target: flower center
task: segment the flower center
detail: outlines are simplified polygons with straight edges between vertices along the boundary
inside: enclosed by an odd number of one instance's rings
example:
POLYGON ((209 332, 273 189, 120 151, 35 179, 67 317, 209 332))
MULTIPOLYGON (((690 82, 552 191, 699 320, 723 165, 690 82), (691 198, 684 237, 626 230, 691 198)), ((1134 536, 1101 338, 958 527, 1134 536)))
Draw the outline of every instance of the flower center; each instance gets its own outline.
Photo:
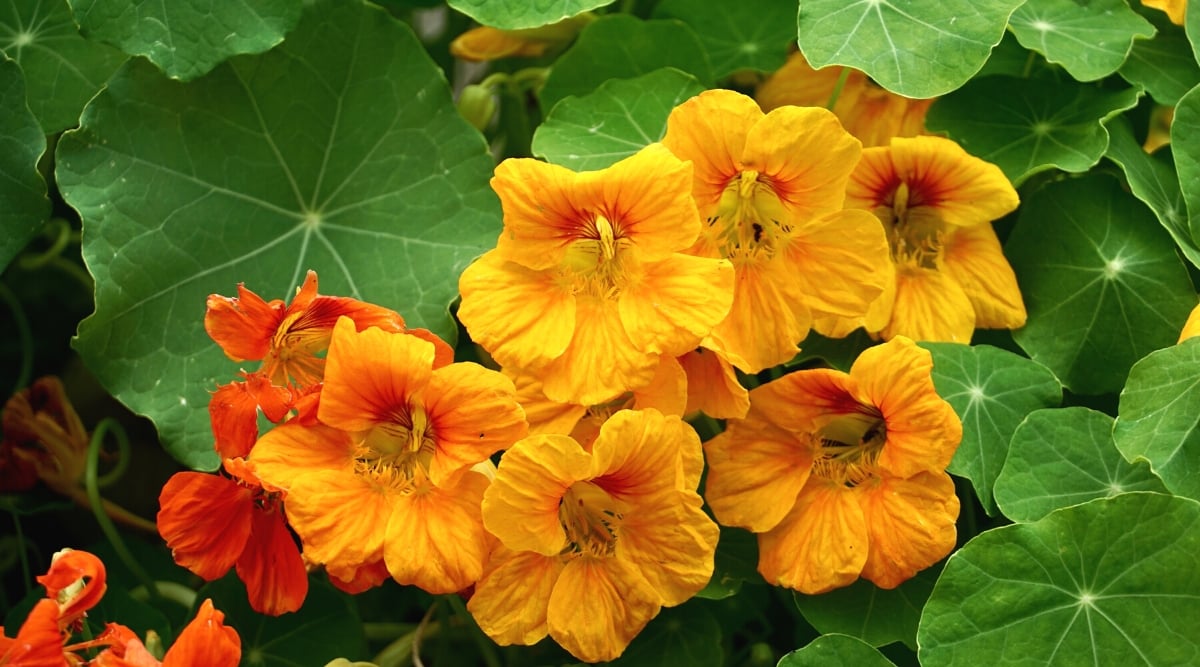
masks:
POLYGON ((596 557, 612 556, 615 551, 621 524, 626 506, 592 482, 583 481, 572 484, 559 502, 559 520, 567 536, 567 543, 560 555, 571 557, 585 555, 596 557))
POLYGON ((882 208, 882 218, 890 220, 890 224, 885 225, 892 257, 897 266, 906 266, 937 270, 940 265, 944 250, 946 235, 942 224, 935 219, 925 215, 915 214, 911 207, 912 197, 907 183, 902 182, 893 193, 890 205, 886 200, 882 208))
POLYGON ((778 195, 767 177, 761 175, 755 169, 741 172, 727 184, 720 198, 715 215, 708 218, 708 228, 704 231, 707 238, 719 251, 721 255, 734 261, 753 262, 773 257, 786 240, 791 230, 791 226, 785 223, 786 214, 778 195))
POLYGON ((436 449, 436 438, 426 413, 419 404, 395 410, 392 414, 392 420, 375 426, 367 434, 356 456, 356 471, 373 479, 379 486, 403 493, 412 492, 425 478, 429 463, 436 449))
POLYGON ((579 237, 568 247, 563 263, 564 277, 575 294, 585 294, 601 298, 615 298, 627 282, 631 262, 625 251, 631 242, 624 236, 620 228, 602 215, 598 215, 587 223, 579 237))
POLYGON ((874 469, 879 454, 886 442, 886 422, 877 409, 860 405, 860 411, 837 416, 820 429, 817 435, 819 443, 812 474, 852 487, 875 474, 874 469))

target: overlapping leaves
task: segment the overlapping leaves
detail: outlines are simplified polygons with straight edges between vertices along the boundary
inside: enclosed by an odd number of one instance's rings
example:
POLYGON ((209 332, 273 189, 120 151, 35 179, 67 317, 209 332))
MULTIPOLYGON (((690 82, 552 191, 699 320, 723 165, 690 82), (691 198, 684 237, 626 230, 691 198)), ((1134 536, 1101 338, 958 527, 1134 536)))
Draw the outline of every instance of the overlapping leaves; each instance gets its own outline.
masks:
POLYGON ((50 204, 46 196, 46 184, 37 170, 37 163, 45 148, 45 138, 35 118, 25 103, 25 87, 20 69, 16 63, 0 55, 0 271, 16 256, 40 227, 49 213, 50 204))

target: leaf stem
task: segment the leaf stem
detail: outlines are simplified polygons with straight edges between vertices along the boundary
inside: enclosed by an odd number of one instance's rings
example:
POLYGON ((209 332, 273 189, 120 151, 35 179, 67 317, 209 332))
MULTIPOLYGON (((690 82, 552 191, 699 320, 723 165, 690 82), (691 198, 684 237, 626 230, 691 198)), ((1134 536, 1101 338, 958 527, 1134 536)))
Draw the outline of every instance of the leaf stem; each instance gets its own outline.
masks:
POLYGON ((19 372, 12 393, 16 393, 28 385, 32 378, 33 364, 33 341, 28 319, 20 302, 7 284, 0 282, 0 300, 4 301, 13 315, 12 321, 16 329, 21 350, 21 359, 19 372))
POLYGON ((832 112, 842 92, 851 72, 851 68, 847 67, 842 67, 839 77, 831 93, 825 108, 832 112))

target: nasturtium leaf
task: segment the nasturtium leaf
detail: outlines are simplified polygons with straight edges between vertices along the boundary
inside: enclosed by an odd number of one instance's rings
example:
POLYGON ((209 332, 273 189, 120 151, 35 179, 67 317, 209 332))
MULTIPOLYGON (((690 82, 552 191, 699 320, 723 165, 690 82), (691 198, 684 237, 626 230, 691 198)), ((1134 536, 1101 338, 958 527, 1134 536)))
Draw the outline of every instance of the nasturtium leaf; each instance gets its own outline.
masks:
POLYGON ((654 17, 679 19, 692 27, 707 50, 714 77, 721 79, 740 70, 774 71, 785 63, 789 45, 795 42, 794 24, 796 12, 795 4, 776 0, 740 0, 736 2, 712 2, 708 0, 662 0, 655 9, 654 17))
POLYGON ((837 633, 822 635, 803 648, 788 653, 777 663, 777 667, 894 667, 894 663, 869 644, 852 636, 837 633))
POLYGON ((1189 227, 1193 241, 1200 243, 1200 84, 1182 97, 1176 107, 1171 127, 1171 147, 1189 220, 1189 227))
POLYGON ((1105 156, 1123 169, 1131 192, 1151 209, 1185 256, 1194 265, 1200 268, 1200 250, 1189 229, 1187 209, 1173 162, 1169 151, 1161 150, 1152 155, 1146 153, 1134 137, 1129 118, 1120 115, 1107 123, 1110 140, 1105 156))
POLYGON ((79 33, 66 0, 43 0, 39 2, 16 2, 0 3, 0 50, 19 64, 25 75, 29 108, 38 119, 44 133, 53 134, 75 125, 84 106, 126 58, 125 54, 106 45, 83 38, 79 33))
POLYGON ((1033 665, 1186 665, 1200 660, 1200 577, 1194 558, 1200 547, 1200 503, 1184 498, 1137 491, 1058 510, 1036 522, 1002 527, 979 534, 950 558, 927 603, 918 633, 919 657, 923 666, 1028 664, 1033 665))
POLYGON ((1174 105, 1184 93, 1200 82, 1200 66, 1190 52, 1188 39, 1182 27, 1172 24, 1162 11, 1147 9, 1144 14, 1158 31, 1152 39, 1136 39, 1125 62, 1118 71, 1119 75, 1131 83, 1142 86, 1155 101, 1164 105, 1174 105))
POLYGON ((131 61, 85 111, 81 128, 64 136, 59 145, 57 176, 65 198, 84 220, 84 256, 96 280, 96 312, 81 324, 75 348, 108 390, 137 412, 151 416, 168 451, 190 467, 216 468, 206 404, 215 385, 233 380, 240 365, 227 360, 202 329, 207 294, 235 295, 240 281, 266 299, 290 299, 309 268, 318 271, 321 294, 351 296, 397 310, 411 326, 429 328, 451 341, 457 331, 448 311, 460 272, 471 259, 494 244, 501 220, 497 200, 487 184, 494 164, 480 135, 455 112, 446 81, 409 29, 377 7, 354 2, 322 2, 307 7, 304 19, 281 46, 262 55, 235 57, 205 76, 187 83, 170 80, 143 59, 131 61))
POLYGON ((25 86, 20 66, 0 54, 0 272, 22 250, 40 228, 50 213, 50 204, 46 194, 46 184, 37 168, 37 163, 46 148, 46 139, 36 119, 26 104, 25 86))
POLYGON ((1200 339, 1193 338, 1149 355, 1135 364, 1120 398, 1119 411, 1113 433, 1116 446, 1128 461, 1146 461, 1172 493, 1200 500, 1200 339))
POLYGON ((962 88, 940 99, 931 106, 925 124, 932 131, 944 131, 973 155, 998 165, 1016 186, 1032 174, 1052 168, 1070 172, 1084 172, 1101 160, 1108 143, 1108 135, 1102 124, 1105 120, 1136 105, 1141 92, 1135 88, 1108 90, 1072 81, 1059 82, 1000 76, 993 76, 973 80, 962 88))
POLYGON ((1073 0, 1028 0, 1013 13, 1009 26, 1021 44, 1044 55, 1048 61, 1062 65, 1071 76, 1080 81, 1093 81, 1114 73, 1124 62, 1136 37, 1151 37, 1155 32, 1154 26, 1131 9, 1125 0, 1092 0, 1088 2, 1073 0))
POLYGON ((1067 388, 1078 394, 1099 394, 1119 391, 1133 363, 1152 351, 1173 344, 1197 297, 1186 269, 1175 252, 1175 245, 1144 204, 1126 192, 1109 175, 1093 174, 1080 178, 1047 184, 1027 198, 1005 248, 1021 288, 1029 315, 1026 326, 1014 332, 1014 339, 1031 358, 1051 369, 1067 388))
POLYGON ((470 17, 481 24, 506 30, 534 28, 554 23, 590 10, 612 4, 615 0, 448 0, 448 6, 470 17))
POLYGON ((240 637, 244 663, 265 667, 295 667, 299 665, 322 665, 338 657, 352 659, 363 657, 365 650, 362 624, 351 598, 323 580, 310 578, 309 589, 303 605, 298 611, 275 617, 257 613, 250 608, 245 587, 231 571, 224 577, 202 587, 197 594, 196 607, 206 599, 212 599, 214 607, 225 614, 225 625, 235 628, 240 637))
POLYGON ((1185 7, 1185 13, 1184 28, 1192 49, 1193 55, 1196 62, 1200 64, 1200 8, 1193 2, 1190 7, 1185 7))
POLYGON ((302 3, 297 0, 256 0, 252 2, 232 2, 228 0, 191 0, 187 2, 163 2, 148 0, 69 0, 81 32, 88 37, 113 44, 129 55, 145 56, 172 78, 188 80, 204 74, 232 55, 263 52, 278 44, 299 19, 302 3))
POLYGON ((706 587, 697 593, 697 597, 714 600, 728 598, 737 594, 745 581, 762 581, 757 572, 758 556, 757 535, 742 529, 722 526, 716 552, 713 575, 706 587))
POLYGON ((862 328, 857 328, 844 338, 828 338, 811 331, 801 344, 801 351, 784 366, 789 369, 811 367, 810 361, 819 359, 832 368, 848 372, 855 361, 862 351, 878 342, 870 337, 862 328))
POLYGON ((916 634, 922 610, 940 572, 941 567, 933 567, 922 571, 896 588, 885 590, 864 579, 859 580, 849 586, 819 595, 794 594, 795 604, 807 621, 822 634, 840 633, 852 636, 877 648, 898 641, 916 650, 916 634))
POLYGON ((533 154, 577 171, 601 169, 635 153, 645 146, 661 140, 665 133, 667 118, 674 107, 706 89, 689 74, 670 68, 664 68, 635 78, 609 80, 592 93, 579 97, 568 97, 558 103, 533 135, 532 148, 533 154))
POLYGON ((974 78, 981 78, 985 76, 1002 75, 1024 78, 1029 75, 1035 64, 1043 68, 1048 66, 1043 57, 1033 54, 1020 43, 1011 31, 1006 31, 1003 39, 992 51, 987 61, 974 78))
POLYGON ((1031 522, 1040 519, 1054 510, 1131 491, 1167 492, 1162 483, 1144 463, 1131 464, 1122 457, 1113 440, 1113 418, 1103 413, 1083 407, 1035 410, 1021 424, 1013 435, 1006 460, 995 485, 996 502, 1005 516, 1016 522, 1031 522))
POLYGON ((695 32, 684 23, 673 20, 641 20, 626 14, 603 16, 585 27, 574 44, 555 62, 539 95, 541 107, 548 114, 558 102, 569 95, 582 96, 591 92, 610 79, 632 78, 665 67, 672 67, 691 74, 704 86, 711 84, 713 78, 707 54, 695 32))
POLYGON ((608 663, 614 667, 665 667, 671 665, 686 665, 698 667, 720 667, 725 664, 721 626, 707 610, 703 601, 694 601, 672 608, 664 608, 633 640, 619 659, 608 663))
POLYGON ((953 474, 969 479, 985 511, 994 516, 998 511, 992 488, 1008 454, 1008 443, 1021 421, 1034 410, 1056 406, 1062 401, 1062 388, 1054 374, 1041 364, 1008 351, 986 345, 969 346, 949 343, 921 343, 932 354, 934 383, 939 395, 953 406, 963 425, 962 441, 948 469, 953 474))
POLYGON ((1000 42, 1011 14, 1025 0, 912 0, 903 4, 879 0, 850 3, 840 0, 804 0, 800 5, 798 17, 798 44, 806 59, 815 69, 830 65, 845 65, 861 70, 885 88, 893 92, 915 98, 929 98, 947 93, 966 83, 985 63, 992 48, 1000 42))

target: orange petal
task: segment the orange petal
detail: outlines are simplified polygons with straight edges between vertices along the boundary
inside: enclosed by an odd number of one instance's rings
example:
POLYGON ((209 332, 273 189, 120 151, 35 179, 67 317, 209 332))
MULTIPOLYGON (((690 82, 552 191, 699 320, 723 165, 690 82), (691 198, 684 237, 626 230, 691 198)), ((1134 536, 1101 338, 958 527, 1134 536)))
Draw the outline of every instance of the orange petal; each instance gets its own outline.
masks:
POLYGON ((927 208, 934 209, 939 220, 950 225, 970 226, 995 220, 1015 210, 1019 203, 1019 198, 1011 183, 999 167, 967 153, 960 145, 949 139, 932 135, 908 138, 894 138, 891 143, 891 155, 898 177, 908 185, 909 191, 908 205, 910 209, 927 208))
POLYGON ((233 361, 260 360, 267 356, 271 346, 271 341, 282 319, 285 307, 282 301, 274 300, 269 303, 240 283, 237 298, 231 298, 213 294, 208 297, 204 325, 208 334, 233 361))
POLYGON ((69 549, 64 549, 54 554, 51 565, 46 574, 36 577, 37 581, 47 589, 46 597, 57 600, 59 607, 59 626, 66 628, 82 617, 101 600, 106 589, 106 571, 103 563, 94 555, 89 552, 69 549))
POLYGON ((743 169, 741 161, 750 128, 763 117, 762 112, 752 99, 733 91, 717 89, 704 92, 675 107, 668 118, 667 131, 662 143, 681 159, 692 161, 694 166, 693 193, 702 219, 712 215, 727 184, 743 169))
POLYGON ((551 592, 564 565, 560 558, 527 551, 512 551, 501 545, 492 555, 468 605, 468 610, 484 632, 500 645, 532 645, 548 635, 547 614, 551 592))
POLYGON ((453 474, 486 459, 496 452, 507 448, 529 432, 523 410, 517 402, 513 383, 500 373, 472 363, 456 363, 434 371, 423 394, 425 407, 437 444, 428 472, 431 482, 440 486, 453 474))
POLYGON ((739 263, 735 268, 736 275, 732 305, 726 318, 716 325, 710 335, 716 346, 723 351, 732 363, 744 372, 751 373, 788 361, 799 351, 798 344, 807 335, 812 317, 797 318, 799 296, 794 278, 781 257, 774 261, 762 263, 739 263))
POLYGON ((675 606, 692 597, 708 583, 713 573, 714 555, 719 533, 718 527, 701 508, 701 499, 693 490, 669 490, 639 500, 635 511, 628 512, 620 527, 619 542, 622 557, 634 563, 664 606, 675 606))
POLYGON ((562 355, 542 369, 545 395, 552 400, 589 405, 596 405, 624 392, 644 387, 652 381, 659 359, 658 353, 638 349, 630 339, 624 327, 617 303, 589 296, 581 296, 576 301, 576 321, 580 324, 575 329, 571 342, 562 355))
POLYGON ((788 374, 750 392, 751 408, 748 419, 764 420, 800 437, 809 434, 815 434, 834 416, 864 412, 864 402, 854 393, 855 381, 848 374, 832 369, 809 369, 788 374))
POLYGON ((202 604, 195 618, 183 629, 163 660, 163 667, 188 667, 198 665, 209 667, 236 667, 241 661, 241 639, 233 628, 224 625, 224 614, 214 608, 211 599, 206 599, 202 604))
POLYGON ((513 378, 517 400, 525 412, 531 434, 570 434, 587 410, 585 405, 552 401, 545 396, 541 380, 529 373, 517 373, 513 378))
POLYGON ((853 489, 814 478, 802 491, 787 516, 771 530, 759 536, 759 572, 769 583, 786 587, 808 594, 817 594, 848 585, 857 579, 867 558, 868 536, 864 515, 853 489))
POLYGON ((1014 329, 1024 326, 1027 314, 1015 275, 1002 250, 992 224, 983 224, 978 226, 956 229, 948 238, 944 247, 943 270, 957 282, 972 304, 976 317, 975 327, 1014 329))
POLYGON ((701 410, 709 416, 718 419, 739 419, 745 417, 749 407, 748 391, 740 384, 732 365, 720 352, 701 347, 679 356, 678 361, 683 368, 687 379, 685 415, 701 410))
POLYGON ((593 482, 611 495, 625 501, 643 497, 653 497, 665 490, 696 490, 702 465, 702 452, 699 438, 691 426, 675 416, 665 416, 656 410, 621 410, 610 417, 603 425, 592 447, 593 482))
POLYGON ((64 667, 69 664, 64 657, 63 643, 64 639, 59 624, 59 606, 54 599, 40 599, 30 611, 14 639, 10 639, 4 636, 2 627, 0 627, 0 665, 40 667, 64 667))
POLYGON ((384 561, 381 557, 379 560, 355 566, 343 567, 326 567, 331 583, 340 590, 353 595, 360 593, 380 585, 391 578, 384 561))
POLYGON ((619 297, 619 310, 622 324, 632 343, 641 351, 677 356, 695 347, 728 313, 734 297, 734 268, 728 261, 674 254, 660 261, 643 264, 644 272, 637 283, 625 289, 619 297))
POLYGON ((841 210, 798 224, 786 248, 786 261, 789 275, 801 297, 800 301, 809 312, 823 316, 864 317, 871 305, 882 293, 893 277, 889 248, 882 226, 874 216, 859 210, 841 210))
POLYGON ((258 613, 275 616, 298 610, 306 597, 308 586, 307 572, 298 548, 285 522, 281 507, 254 510, 252 530, 245 549, 236 564, 237 574, 246 586, 251 607, 258 613))
POLYGON ((755 532, 763 532, 776 526, 785 516, 809 478, 813 462, 814 446, 775 426, 758 420, 729 421, 725 431, 703 445, 709 468, 706 480, 704 496, 719 522, 724 525, 743 527, 755 532))
POLYGON ((432 344, 407 334, 385 332, 376 328, 356 332, 352 321, 347 318, 338 320, 328 352, 326 375, 318 412, 321 421, 333 427, 352 432, 366 431, 377 425, 393 423, 398 410, 407 410, 415 394, 424 389, 431 375, 435 351, 432 344))
POLYGON ((633 392, 633 409, 653 408, 664 414, 681 416, 685 414, 687 395, 687 377, 681 364, 674 357, 662 356, 651 383, 633 392))
POLYGON ((504 217, 504 227, 494 252, 498 259, 515 262, 526 268, 536 270, 552 268, 561 262, 569 245, 579 238, 589 219, 588 207, 592 202, 582 200, 576 189, 578 174, 564 167, 529 158, 504 159, 496 168, 490 185, 500 198, 504 217))
POLYGON ((354 567, 380 559, 383 552, 386 526, 393 512, 396 498, 370 479, 358 476, 348 471, 313 470, 297 476, 292 482, 285 505, 288 522, 301 538, 305 557, 314 563, 329 564, 336 568, 354 567))
POLYGON ((523 38, 519 32, 501 30, 486 26, 480 26, 464 32, 452 41, 449 48, 452 55, 457 58, 475 62, 481 62, 510 57, 540 57, 549 46, 549 42, 540 42, 523 38))
POLYGON ((950 553, 956 542, 956 520, 960 509, 952 479, 943 473, 920 473, 908 479, 885 476, 879 483, 866 485, 862 497, 862 505, 869 536, 870 548, 862 572, 863 577, 886 589, 894 588, 950 553))
POLYGON ((882 331, 882 335, 886 340, 898 336, 905 336, 915 340, 969 343, 975 327, 974 309, 968 297, 956 281, 947 274, 935 270, 908 266, 898 266, 896 276, 896 290, 891 319, 882 331))
POLYGON ((253 466, 253 471, 267 486, 288 491, 296 477, 315 470, 349 471, 353 469, 355 445, 345 431, 318 424, 313 426, 290 422, 274 428, 262 436, 256 444, 249 461, 253 466))
POLYGON ((158 529, 170 549, 176 562, 206 580, 211 581, 223 576, 235 563, 244 551, 251 532, 254 512, 254 495, 252 490, 221 476, 195 472, 180 472, 172 476, 164 486, 159 496, 160 510, 157 516, 158 529))
POLYGON ((235 381, 218 387, 210 399, 208 407, 215 443, 215 449, 222 458, 235 458, 247 456, 258 437, 258 418, 260 407, 269 420, 277 422, 282 419, 290 408, 291 392, 285 388, 272 385, 266 376, 257 373, 243 374, 247 381, 235 381))
POLYGON ((562 571, 551 593, 547 617, 550 635, 577 658, 586 662, 613 660, 623 652, 630 642, 660 610, 657 597, 632 564, 620 558, 597 559, 578 558, 571 561, 562 571))
POLYGON ((549 556, 558 554, 566 543, 566 536, 559 519, 559 506, 566 490, 573 482, 590 478, 592 459, 574 439, 561 435, 534 435, 519 441, 503 455, 494 480, 484 495, 482 509, 484 526, 508 548, 519 551, 533 551, 549 556))

